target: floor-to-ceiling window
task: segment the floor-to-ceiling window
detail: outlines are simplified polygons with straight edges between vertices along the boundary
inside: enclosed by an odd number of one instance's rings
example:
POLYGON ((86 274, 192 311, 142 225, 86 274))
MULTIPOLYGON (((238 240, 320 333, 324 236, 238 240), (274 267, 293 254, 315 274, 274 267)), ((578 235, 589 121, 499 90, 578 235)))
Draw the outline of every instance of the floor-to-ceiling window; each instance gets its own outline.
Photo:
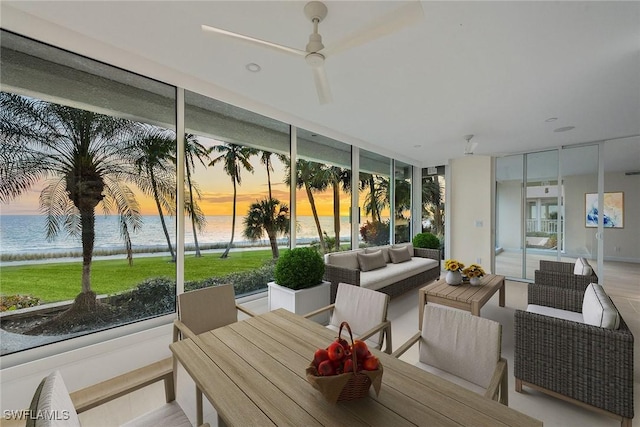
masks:
POLYGON ((233 283, 238 295, 265 289, 268 281, 272 279, 273 260, 278 258, 280 250, 289 246, 290 192, 286 178, 289 166, 290 135, 289 125, 189 91, 185 91, 185 149, 186 153, 185 214, 185 290, 224 283, 233 283))
POLYGON ((394 243, 410 242, 411 238, 411 233, 412 177, 413 170, 411 165, 396 160, 394 163, 394 207, 393 205, 395 223, 394 226, 394 243))
POLYGON ((176 181, 175 88, 107 65, 6 32, 2 32, 2 91, 0 95, 0 176, 1 228, 0 235, 2 308, 1 353, 6 354, 173 312, 175 308, 176 181), (17 309, 38 305, 46 307, 36 319, 10 315, 17 309))
POLYGON ((390 179, 391 165, 391 159, 382 155, 364 150, 360 150, 359 192, 360 228, 360 243, 366 245, 380 245, 390 243, 390 229, 391 225, 390 206, 390 199, 391 183, 390 179))
POLYGON ((296 163, 297 177, 296 211, 297 245, 305 245, 310 244, 318 247, 323 253, 328 252, 350 249, 350 227, 349 211, 351 204, 351 147, 343 143, 297 127, 297 159, 296 163))
POLYGON ((444 249, 445 211, 445 200, 446 196, 445 185, 445 166, 431 167, 422 169, 421 198, 421 231, 433 234, 439 238, 441 242, 441 249, 444 249))

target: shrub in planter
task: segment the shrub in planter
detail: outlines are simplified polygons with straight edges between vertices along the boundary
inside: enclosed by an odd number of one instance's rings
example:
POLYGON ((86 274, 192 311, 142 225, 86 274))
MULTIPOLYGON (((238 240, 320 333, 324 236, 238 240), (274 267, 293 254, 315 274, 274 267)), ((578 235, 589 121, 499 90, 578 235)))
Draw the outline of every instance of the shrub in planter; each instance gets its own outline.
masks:
POLYGON ((324 274, 325 266, 323 258, 318 251, 312 248, 302 247, 286 251, 280 256, 276 264, 274 275, 275 281, 278 285, 296 290, 311 287, 320 284, 324 274))
POLYGON ((418 248, 439 249, 440 247, 440 242, 439 238, 431 233, 425 232, 416 235, 413 239, 412 243, 414 247, 418 248))

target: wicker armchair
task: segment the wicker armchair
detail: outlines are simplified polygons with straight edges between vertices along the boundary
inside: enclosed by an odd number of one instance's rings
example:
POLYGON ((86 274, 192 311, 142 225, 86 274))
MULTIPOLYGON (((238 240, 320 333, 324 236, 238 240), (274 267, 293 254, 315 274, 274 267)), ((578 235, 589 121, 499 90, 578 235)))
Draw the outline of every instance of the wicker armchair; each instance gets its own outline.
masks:
MULTIPOLYGON (((515 392, 521 392, 524 385, 621 420, 621 426, 630 427, 634 416, 633 379, 634 337, 622 318, 619 329, 608 329, 520 310, 516 310, 514 326, 515 331, 514 374, 516 381, 515 392)), ((583 291, 531 284, 528 290, 529 303, 577 312, 582 312, 583 291)))
POLYGON ((579 290, 583 291, 591 283, 598 283, 598 277, 594 271, 589 275, 578 275, 574 274, 575 263, 540 260, 539 269, 535 271, 535 284, 554 286, 563 288, 579 290))

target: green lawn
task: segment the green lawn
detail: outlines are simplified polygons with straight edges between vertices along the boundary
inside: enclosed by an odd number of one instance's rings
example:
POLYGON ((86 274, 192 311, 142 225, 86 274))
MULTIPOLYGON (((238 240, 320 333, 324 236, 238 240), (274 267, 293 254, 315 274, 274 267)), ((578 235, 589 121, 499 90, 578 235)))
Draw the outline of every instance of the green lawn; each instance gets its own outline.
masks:
MULTIPOLYGON (((40 298, 44 302, 74 299, 81 289, 81 261, 72 263, 32 264, 20 266, 2 267, 0 274, 0 291, 3 295, 26 294, 40 298)), ((92 289, 98 294, 111 294, 132 288, 146 279, 154 277, 169 277, 175 279, 176 273, 176 264, 171 262, 169 257, 134 257, 133 266, 129 266, 127 260, 93 260, 92 265, 92 289)), ((247 271, 259 267, 272 256, 270 250, 230 252, 228 259, 221 259, 219 254, 214 253, 204 254, 200 259, 188 254, 185 258, 185 281, 193 281, 223 276, 233 272, 247 271)))

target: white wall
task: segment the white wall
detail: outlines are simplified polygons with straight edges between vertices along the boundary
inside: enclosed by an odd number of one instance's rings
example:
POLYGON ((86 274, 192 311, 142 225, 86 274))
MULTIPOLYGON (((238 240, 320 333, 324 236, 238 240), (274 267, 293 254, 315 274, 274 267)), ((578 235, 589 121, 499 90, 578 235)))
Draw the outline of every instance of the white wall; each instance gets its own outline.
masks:
POLYGON ((490 272, 491 261, 493 254, 493 235, 492 231, 493 209, 493 184, 492 157, 473 155, 450 160, 449 164, 450 172, 447 189, 449 220, 447 227, 450 234, 448 257, 456 259, 466 265, 473 263, 480 263, 486 271, 490 272))
POLYGON ((0 370, 0 410, 19 410, 28 408, 34 392, 42 378, 55 370, 60 371, 69 390, 73 391, 168 357, 172 355, 168 347, 172 339, 171 325, 165 325, 145 331, 110 340, 78 349, 65 352, 0 370))

